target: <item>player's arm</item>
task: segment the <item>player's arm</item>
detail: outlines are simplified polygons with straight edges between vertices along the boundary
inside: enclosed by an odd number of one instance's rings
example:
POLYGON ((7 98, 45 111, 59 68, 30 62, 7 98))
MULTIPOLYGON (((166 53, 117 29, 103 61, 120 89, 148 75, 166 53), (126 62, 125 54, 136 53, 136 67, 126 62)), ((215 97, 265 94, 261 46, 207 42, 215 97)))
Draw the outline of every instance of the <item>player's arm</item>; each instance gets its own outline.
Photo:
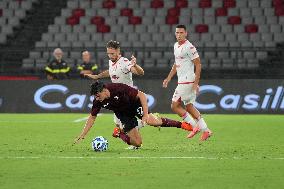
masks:
POLYGON ((173 76, 177 73, 176 66, 176 64, 173 64, 172 68, 166 79, 163 81, 163 87, 166 88, 168 84, 171 80, 173 76))
POLYGON ((144 75, 144 71, 143 68, 138 65, 136 61, 136 59, 132 54, 131 61, 132 66, 133 65, 130 69, 131 72, 137 75, 142 75, 140 76, 144 75))
POLYGON ((142 106, 143 111, 143 115, 142 120, 143 122, 147 122, 148 116, 148 109, 147 98, 145 94, 143 92, 139 91, 138 92, 137 97, 139 98, 142 106))
POLYGON ((201 61, 199 57, 192 60, 192 61, 195 66, 195 80, 193 86, 193 90, 197 92, 198 94, 198 89, 200 77, 201 71, 201 61))
POLYGON ((109 70, 106 70, 97 75, 89 74, 84 74, 84 76, 88 77, 95 80, 103 78, 110 77, 109 72, 109 70))
POLYGON ((80 140, 83 140, 93 125, 95 121, 96 117, 97 116, 93 116, 90 114, 81 133, 76 139, 75 138, 74 144, 78 143, 80 140))

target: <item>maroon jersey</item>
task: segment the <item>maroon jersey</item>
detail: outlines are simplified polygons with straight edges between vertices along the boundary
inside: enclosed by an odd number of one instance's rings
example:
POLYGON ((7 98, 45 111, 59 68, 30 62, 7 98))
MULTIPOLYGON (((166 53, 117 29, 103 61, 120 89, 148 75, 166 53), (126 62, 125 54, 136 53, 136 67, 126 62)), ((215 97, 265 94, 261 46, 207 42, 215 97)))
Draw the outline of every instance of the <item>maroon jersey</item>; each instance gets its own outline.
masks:
POLYGON ((91 112, 92 116, 96 116, 99 112, 101 108, 106 108, 104 109, 112 110, 115 114, 136 115, 137 113, 137 109, 142 106, 140 100, 137 96, 138 92, 138 90, 131 87, 125 84, 119 83, 110 83, 105 85, 105 89, 106 87, 110 92, 110 98, 106 99, 105 100, 101 102, 95 99, 94 99, 92 108, 91 112))

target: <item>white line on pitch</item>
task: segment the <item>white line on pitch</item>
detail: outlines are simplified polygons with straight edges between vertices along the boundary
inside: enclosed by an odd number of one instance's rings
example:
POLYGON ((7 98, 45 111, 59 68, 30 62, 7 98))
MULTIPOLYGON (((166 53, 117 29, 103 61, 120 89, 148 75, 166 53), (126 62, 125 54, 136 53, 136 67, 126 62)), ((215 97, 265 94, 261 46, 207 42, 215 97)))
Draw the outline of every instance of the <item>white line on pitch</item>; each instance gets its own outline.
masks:
POLYGON ((188 156, 156 156, 158 157, 152 156, 127 156, 113 157, 109 157, 103 156, 105 157, 91 156, 9 156, 5 157, 0 157, 0 159, 195 159, 214 160, 267 160, 284 160, 284 157, 273 157, 259 158, 239 157, 208 157, 188 156))
MULTIPOLYGON (((75 123, 80 122, 87 120, 88 119, 88 115, 87 117, 80 118, 73 121, 73 122, 77 122, 75 123)), ((101 116, 103 114, 100 113, 96 116, 101 116)))

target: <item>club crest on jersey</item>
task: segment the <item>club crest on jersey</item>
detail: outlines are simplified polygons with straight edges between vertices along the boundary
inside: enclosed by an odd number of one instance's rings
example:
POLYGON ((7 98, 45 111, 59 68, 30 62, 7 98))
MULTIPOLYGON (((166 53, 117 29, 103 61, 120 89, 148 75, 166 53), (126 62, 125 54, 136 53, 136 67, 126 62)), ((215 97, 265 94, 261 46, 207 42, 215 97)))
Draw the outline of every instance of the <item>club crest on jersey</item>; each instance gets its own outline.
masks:
POLYGON ((120 98, 118 96, 114 96, 114 99, 118 100, 120 98))

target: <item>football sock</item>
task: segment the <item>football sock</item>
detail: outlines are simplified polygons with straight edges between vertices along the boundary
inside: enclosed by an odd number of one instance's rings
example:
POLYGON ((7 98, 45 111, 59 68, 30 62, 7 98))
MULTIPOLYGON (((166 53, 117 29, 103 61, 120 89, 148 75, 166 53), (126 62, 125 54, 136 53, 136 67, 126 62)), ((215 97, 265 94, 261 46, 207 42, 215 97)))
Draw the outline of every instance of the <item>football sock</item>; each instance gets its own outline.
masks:
POLYGON ((202 132, 203 131, 207 131, 208 129, 207 125, 204 119, 202 118, 200 118, 197 123, 199 126, 202 132))
POLYGON ((161 118, 162 122, 161 128, 162 127, 174 127, 181 128, 181 122, 173 120, 166 118, 161 118))
POLYGON ((124 133, 125 132, 120 132, 120 133, 119 137, 126 143, 129 145, 130 145, 130 140, 129 136, 124 133))
POLYGON ((195 120, 190 116, 188 112, 186 112, 182 117, 183 120, 191 125, 193 128, 197 126, 197 124, 195 120))

